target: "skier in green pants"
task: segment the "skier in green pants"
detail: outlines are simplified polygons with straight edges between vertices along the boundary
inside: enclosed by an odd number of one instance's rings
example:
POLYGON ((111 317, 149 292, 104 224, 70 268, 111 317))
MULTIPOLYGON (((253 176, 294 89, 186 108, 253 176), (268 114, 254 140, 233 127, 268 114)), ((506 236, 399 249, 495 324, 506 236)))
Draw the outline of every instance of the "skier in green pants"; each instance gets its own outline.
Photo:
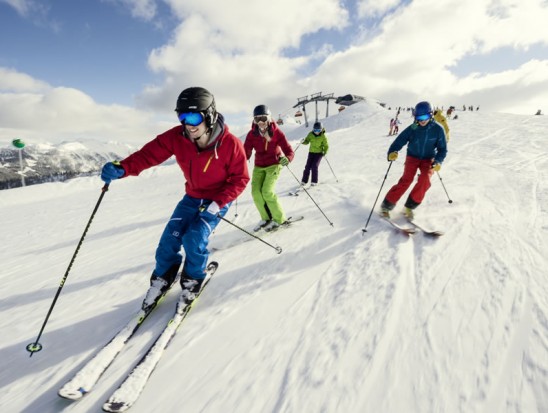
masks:
POLYGON ((286 216, 275 192, 275 186, 282 167, 288 165, 295 155, 284 134, 272 120, 269 108, 265 105, 257 105, 253 113, 254 118, 251 130, 247 134, 244 146, 248 161, 255 149, 255 164, 251 179, 252 196, 261 218, 254 230, 258 231, 263 227, 266 231, 270 231, 286 221, 286 216))

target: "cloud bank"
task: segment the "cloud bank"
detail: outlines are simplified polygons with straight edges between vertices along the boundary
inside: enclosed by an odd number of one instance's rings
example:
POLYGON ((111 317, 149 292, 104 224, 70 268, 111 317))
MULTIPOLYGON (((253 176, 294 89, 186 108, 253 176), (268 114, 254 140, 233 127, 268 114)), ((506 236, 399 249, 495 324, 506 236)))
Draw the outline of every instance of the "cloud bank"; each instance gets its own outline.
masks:
MULTIPOLYGON (((321 91, 338 95, 352 93, 379 99, 393 106, 410 105, 426 98, 436 105, 473 105, 489 111, 533 114, 538 108, 548 110, 548 57, 524 58, 532 48, 548 52, 548 4, 541 0, 479 0, 355 1, 321 0, 298 2, 288 0, 243 2, 239 0, 213 1, 165 0, 162 5, 178 23, 167 42, 149 53, 148 61, 143 62, 160 80, 136 91, 135 108, 98 104, 85 92, 66 87, 52 87, 12 68, 0 68, 0 142, 15 133, 52 139, 71 136, 124 140, 148 140, 172 122, 174 98, 186 86, 201 85, 215 93, 218 107, 229 119, 237 132, 243 133, 249 124, 250 113, 256 104, 267 103, 275 113, 291 110, 298 97, 321 91), (512 60, 505 61, 504 68, 489 63, 491 56, 502 50, 510 50, 512 60), (470 63, 474 57, 488 63, 477 71, 470 63)), ((129 15, 151 23, 159 19, 159 0, 107 0, 127 8, 129 15)), ((4 0, 22 14, 36 3, 28 1, 4 0)))

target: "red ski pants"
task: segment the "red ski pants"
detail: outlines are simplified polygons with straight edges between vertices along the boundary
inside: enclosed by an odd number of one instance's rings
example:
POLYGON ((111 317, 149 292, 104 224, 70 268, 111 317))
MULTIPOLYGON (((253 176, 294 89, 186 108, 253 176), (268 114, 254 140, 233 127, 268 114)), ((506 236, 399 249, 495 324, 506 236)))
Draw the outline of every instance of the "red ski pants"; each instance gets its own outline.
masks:
POLYGON ((431 185, 430 179, 434 172, 432 165, 433 160, 429 159, 425 160, 421 160, 410 156, 407 156, 405 161, 403 174, 399 180, 388 192, 385 199, 392 204, 396 204, 413 182, 417 170, 421 171, 417 181, 417 182, 410 193, 410 197, 416 204, 420 204, 422 202, 427 191, 431 185))

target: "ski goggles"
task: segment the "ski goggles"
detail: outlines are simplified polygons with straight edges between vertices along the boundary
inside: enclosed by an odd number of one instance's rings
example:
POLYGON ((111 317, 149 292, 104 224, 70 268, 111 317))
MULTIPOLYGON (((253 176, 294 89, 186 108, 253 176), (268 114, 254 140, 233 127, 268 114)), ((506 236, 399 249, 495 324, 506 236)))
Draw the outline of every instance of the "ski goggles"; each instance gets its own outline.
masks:
POLYGON ((193 126, 197 126, 203 122, 204 120, 204 115, 200 112, 187 112, 183 113, 179 113, 177 118, 181 121, 180 122, 186 125, 193 126))
POLYGON ((259 116, 255 116, 254 118, 254 122, 256 123, 263 122, 267 122, 269 118, 267 115, 261 115, 259 116))
POLYGON ((428 113, 426 114, 420 115, 415 117, 416 120, 419 121, 425 121, 431 119, 432 115, 428 113))
POLYGON ((320 129, 313 129, 313 132, 316 134, 320 134, 322 130, 320 129))

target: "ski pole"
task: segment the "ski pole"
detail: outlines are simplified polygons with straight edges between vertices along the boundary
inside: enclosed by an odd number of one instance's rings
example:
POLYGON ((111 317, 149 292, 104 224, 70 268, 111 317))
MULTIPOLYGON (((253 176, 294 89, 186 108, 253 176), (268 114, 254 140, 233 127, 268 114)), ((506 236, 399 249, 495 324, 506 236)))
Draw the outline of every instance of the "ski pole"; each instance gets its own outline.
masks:
POLYGON ((302 188, 307 194, 319 210, 324 216, 331 226, 333 227, 334 225, 329 219, 310 194, 303 185, 301 185, 301 181, 300 181, 290 168, 286 165, 287 170, 292 174, 295 179, 301 186, 302 188))
POLYGON ((235 224, 229 220, 219 215, 218 216, 219 218, 240 230, 250 236, 262 242, 277 251, 278 254, 281 254, 282 250, 282 248, 278 246, 274 246, 271 244, 265 241, 261 238, 251 233, 246 230, 235 224))
POLYGON ((367 233, 367 227, 370 220, 375 207, 381 192, 383 186, 385 182, 388 175, 390 169, 392 165, 393 161, 390 161, 389 165, 378 193, 372 208, 368 218, 366 222, 365 226, 362 230, 362 234, 363 236, 366 231, 367 233))
POLYGON ((440 174, 438 173, 440 172, 436 172, 439 178, 443 188, 448 198, 448 203, 452 203, 453 201, 450 197, 446 189, 440 174))
POLYGON ((105 184, 101 191, 102 191, 89 220, 82 235, 74 253, 66 271, 61 281, 58 289, 44 321, 37 337, 35 341, 26 346, 26 350, 30 352, 30 358, 36 352, 42 350, 43 346, 39 342, 39 341, 57 300, 68 277, 71 268, 93 219, 109 186, 109 184, 105 184))
POLYGON ((324 154, 324 157, 336 180, 336 182, 339 182, 335 174, 333 169, 330 164, 326 156, 324 154))
POLYGON ((235 214, 234 218, 236 219, 238 216, 238 198, 236 198, 235 203, 236 204, 235 207, 235 214))

